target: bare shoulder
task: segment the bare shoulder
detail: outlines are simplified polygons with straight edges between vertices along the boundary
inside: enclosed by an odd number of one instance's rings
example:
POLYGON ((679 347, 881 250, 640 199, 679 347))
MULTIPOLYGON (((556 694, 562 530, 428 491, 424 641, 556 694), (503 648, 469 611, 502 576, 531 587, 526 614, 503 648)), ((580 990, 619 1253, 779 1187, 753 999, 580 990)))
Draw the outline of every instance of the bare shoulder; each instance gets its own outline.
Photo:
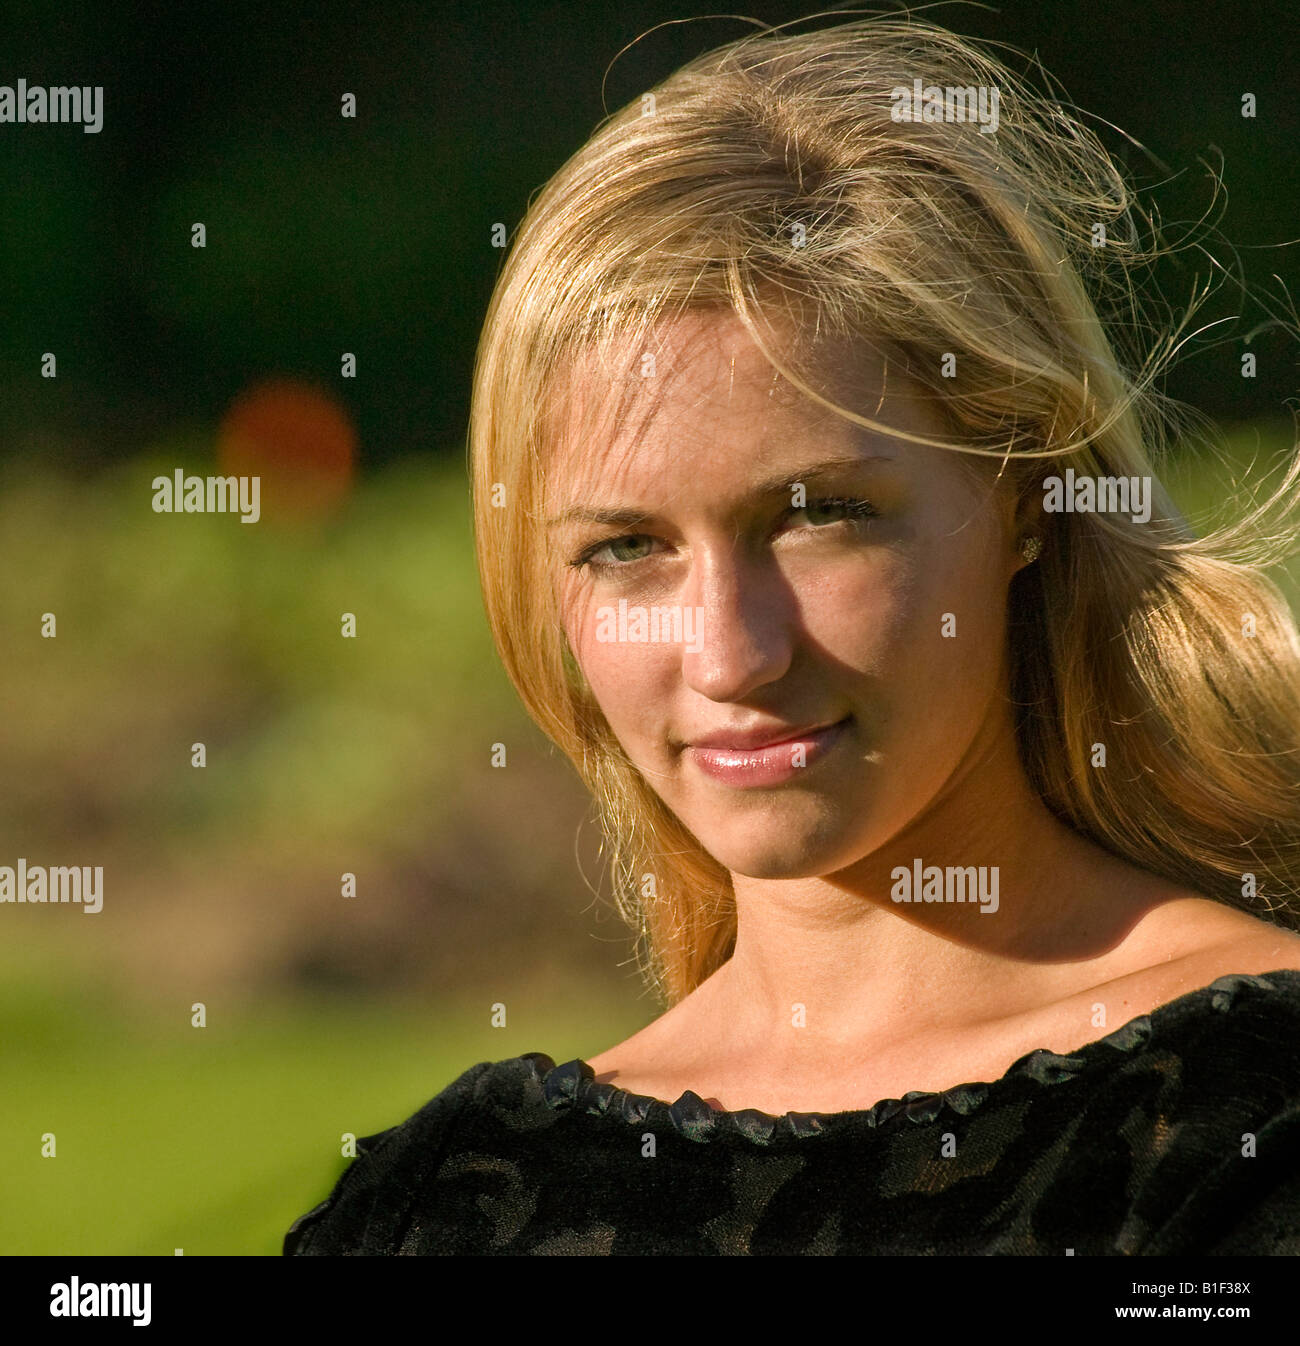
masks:
POLYGON ((673 1010, 669 1010, 644 1028, 623 1041, 593 1056, 586 1058, 597 1079, 602 1082, 617 1081, 624 1085, 632 1077, 643 1079, 655 1072, 658 1067, 672 1063, 679 1067, 682 1059, 675 1047, 672 1032, 679 1019, 673 1010))
POLYGON ((1234 973, 1255 974, 1278 970, 1300 970, 1300 935, 1249 913, 1203 897, 1189 895, 1167 905, 1162 912, 1166 929, 1176 924, 1187 934, 1186 942, 1180 946, 1178 958, 1190 975, 1209 975, 1209 980, 1234 973))
POLYGON ((585 1058, 599 1080, 609 1079, 622 1071, 625 1063, 639 1053, 653 1037, 652 1030, 663 1020, 660 1019, 621 1042, 596 1055, 585 1058))
POLYGON ((1275 971, 1300 970, 1300 935, 1244 913, 1233 913, 1243 918, 1237 928, 1227 932, 1222 940, 1211 943, 1189 957, 1189 965, 1205 984, 1220 977, 1235 974, 1257 975, 1275 971))
MULTIPOLYGON (((1066 1054, 1130 1021, 1229 975, 1300 970, 1300 936, 1250 914, 1197 894, 1178 891, 1149 912, 1122 948, 1067 995, 993 1025, 929 1064, 921 1054, 909 1061, 899 1080, 877 1081, 877 1093, 859 1106, 866 1106, 878 1096, 902 1096, 900 1089, 945 1087, 963 1080, 996 1078, 1018 1057, 1041 1046, 1066 1054)), ((709 1033, 699 1031, 718 1017, 712 1013, 725 978, 718 975, 628 1039, 587 1059, 598 1080, 651 1096, 672 1099, 687 1085, 707 1099, 706 1081, 717 1078, 718 1059, 708 1054, 709 1033)), ((780 1107, 769 1099, 764 1110, 825 1110, 822 1102, 783 1098, 780 1107)))
POLYGON ((656 1078, 662 1073, 674 1073, 691 1064, 689 1056, 683 1054, 683 1045, 696 1040, 689 1026, 700 1023, 718 993, 722 980, 721 969, 680 1001, 629 1038, 587 1059, 598 1080, 608 1082, 616 1079, 626 1088, 632 1078, 643 1081, 656 1078))
POLYGON ((1231 974, 1258 975, 1276 971, 1300 970, 1300 935, 1209 898, 1189 896, 1168 904, 1161 912, 1161 919, 1146 931, 1141 945, 1146 954, 1133 969, 1089 990, 1084 998, 1111 1003, 1126 1017, 1136 1017, 1231 974))

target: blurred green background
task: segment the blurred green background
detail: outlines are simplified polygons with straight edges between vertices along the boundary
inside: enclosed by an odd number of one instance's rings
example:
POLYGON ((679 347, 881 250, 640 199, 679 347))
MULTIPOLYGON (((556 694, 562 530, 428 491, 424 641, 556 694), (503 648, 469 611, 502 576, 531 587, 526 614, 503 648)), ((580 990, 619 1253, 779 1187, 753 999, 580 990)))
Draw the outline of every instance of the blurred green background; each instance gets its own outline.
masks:
MULTIPOLYGON (((662 4, 286 6, 108 7, 8 5, 0 22, 1 83, 105 85, 105 129, 0 126, 0 785, 0 861, 104 866, 104 911, 5 905, 0 911, 0 1253, 277 1253, 287 1225, 322 1198, 342 1168, 341 1133, 368 1134, 401 1121, 474 1062, 538 1049, 562 1061, 603 1051, 654 1016, 607 903, 589 803, 575 776, 525 717, 492 652, 474 574, 463 458, 472 348, 502 255, 489 244, 495 222, 513 230, 533 193, 599 121, 605 68, 639 33, 692 11, 662 4), (153 513, 151 479, 177 470, 206 476, 237 448, 240 406, 270 377, 304 391, 353 455, 329 461, 302 420, 261 445, 325 493, 296 500, 291 479, 253 527, 227 515, 153 513), (341 92, 357 93, 358 119, 339 117, 341 92), (358 378, 340 378, 340 352, 357 353, 358 378), (58 379, 39 377, 43 352, 58 353, 58 379), (193 221, 206 222, 208 247, 189 246, 193 221), (342 613, 357 614, 357 639, 340 638, 342 613), (40 637, 44 612, 58 615, 57 639, 40 637), (207 744, 207 767, 190 766, 191 743, 207 744), (43 1133, 57 1135, 57 1159, 41 1158, 43 1133), (508 745, 507 769, 489 763, 496 742, 508 745), (340 895, 342 873, 357 874, 356 897, 340 895), (494 1003, 507 1005, 506 1027, 489 1026, 494 1003)), ((1167 7, 1013 5, 929 10, 959 31, 1035 50, 1077 103, 1143 140, 1169 173, 1111 134, 1106 141, 1154 191, 1167 224, 1199 217, 1211 196, 1199 157, 1221 166, 1231 197, 1218 226, 1238 247, 1215 261, 1294 294, 1296 197, 1297 107, 1286 82, 1287 6, 1167 7), (1260 100, 1256 120, 1239 116, 1245 90, 1260 100)), ((1221 464, 1189 452, 1176 462, 1174 493, 1194 515, 1229 513, 1251 478, 1276 470, 1292 443, 1295 344, 1228 282, 1201 319, 1232 318, 1193 341, 1167 390, 1218 419, 1232 449, 1221 464), (1254 381, 1238 374, 1244 349, 1260 360, 1254 381)), ((603 97, 611 110, 744 23, 718 19, 657 29, 614 63, 603 97)), ((1212 262, 1184 254, 1156 277, 1176 304, 1212 262)), ((746 13, 780 23, 811 7, 761 4, 746 13)), ((1294 605, 1300 570, 1278 575, 1294 605)))

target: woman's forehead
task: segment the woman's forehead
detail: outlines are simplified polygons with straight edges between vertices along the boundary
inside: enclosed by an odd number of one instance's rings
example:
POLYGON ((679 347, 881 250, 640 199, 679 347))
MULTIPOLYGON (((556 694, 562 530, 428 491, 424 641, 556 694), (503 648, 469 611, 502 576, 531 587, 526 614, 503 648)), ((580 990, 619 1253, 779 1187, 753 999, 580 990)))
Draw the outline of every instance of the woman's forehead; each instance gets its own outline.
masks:
MULTIPOLYGON (((553 450, 586 457, 595 444, 610 446, 621 440, 642 441, 651 431, 685 434, 729 415, 759 416, 771 410, 775 419, 827 429, 846 423, 832 408, 801 390, 777 368, 734 314, 709 314, 683 316, 649 330, 645 335, 618 336, 572 353, 552 385, 547 440, 553 450)), ((821 397, 866 417, 881 417, 887 403, 914 398, 920 390, 897 369, 889 370, 885 356, 865 343, 793 341, 779 331, 764 339, 770 351, 821 397)))

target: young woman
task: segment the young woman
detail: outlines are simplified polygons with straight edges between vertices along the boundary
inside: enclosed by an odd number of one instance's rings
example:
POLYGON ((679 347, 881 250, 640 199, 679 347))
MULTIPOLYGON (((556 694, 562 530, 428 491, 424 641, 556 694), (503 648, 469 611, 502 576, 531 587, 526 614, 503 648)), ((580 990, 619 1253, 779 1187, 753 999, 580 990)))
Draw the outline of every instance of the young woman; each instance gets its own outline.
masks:
POLYGON ((471 433, 479 566, 499 652, 530 713, 579 769, 601 807, 619 900, 668 1011, 626 1042, 560 1066, 542 1052, 473 1066, 407 1122, 368 1139, 332 1194, 288 1232, 287 1253, 1300 1253, 1300 642, 1286 605, 1262 573, 1277 523, 1294 517, 1297 473, 1227 533, 1197 539, 1154 476, 1164 410, 1151 390, 1161 359, 1139 357, 1119 316, 1143 250, 1129 188, 1093 134, 963 39, 924 23, 888 17, 801 35, 764 33, 700 57, 604 124, 532 205, 497 286, 479 352, 471 433))

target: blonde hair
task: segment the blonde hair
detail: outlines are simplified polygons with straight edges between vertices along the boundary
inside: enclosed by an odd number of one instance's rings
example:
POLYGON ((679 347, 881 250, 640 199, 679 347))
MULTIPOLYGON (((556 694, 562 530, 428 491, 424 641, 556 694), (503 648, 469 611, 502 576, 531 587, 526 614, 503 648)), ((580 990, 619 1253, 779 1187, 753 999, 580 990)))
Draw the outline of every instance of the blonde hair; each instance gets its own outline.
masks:
POLYGON ((999 62, 943 28, 890 15, 797 35, 768 29, 698 57, 606 121, 540 192, 523 221, 490 303, 476 363, 470 433, 477 555, 486 609, 501 658, 529 713, 574 764, 598 803, 619 912, 635 931, 641 971, 669 1004, 683 998, 732 955, 737 922, 730 876, 671 813, 622 752, 568 650, 557 609, 542 507, 547 449, 575 356, 617 339, 642 341, 653 324, 698 309, 736 314, 776 368, 811 397, 810 376, 770 351, 770 317, 792 317, 795 332, 878 346, 942 400, 959 437, 945 448, 992 457, 1020 492, 1040 491, 1050 471, 1152 479, 1150 523, 1097 513, 1046 514, 1041 558, 1014 577, 1009 598, 1010 689, 1023 768, 1049 809, 1080 833, 1143 869, 1286 926, 1300 928, 1300 640, 1283 596, 1262 572, 1285 555, 1300 460, 1274 492, 1237 522, 1198 539, 1154 477, 1151 460, 1166 448, 1171 406, 1153 387, 1188 321, 1165 328, 1156 349, 1137 359, 1142 320, 1132 276, 1152 259, 1132 190, 1097 138, 1055 99, 1033 94, 999 62), (956 120, 896 119, 894 90, 925 86, 999 91, 996 133, 956 120), (1094 744, 1107 745, 1105 770, 1092 766, 1094 744), (955 355, 955 377, 939 373, 945 356, 955 355))

